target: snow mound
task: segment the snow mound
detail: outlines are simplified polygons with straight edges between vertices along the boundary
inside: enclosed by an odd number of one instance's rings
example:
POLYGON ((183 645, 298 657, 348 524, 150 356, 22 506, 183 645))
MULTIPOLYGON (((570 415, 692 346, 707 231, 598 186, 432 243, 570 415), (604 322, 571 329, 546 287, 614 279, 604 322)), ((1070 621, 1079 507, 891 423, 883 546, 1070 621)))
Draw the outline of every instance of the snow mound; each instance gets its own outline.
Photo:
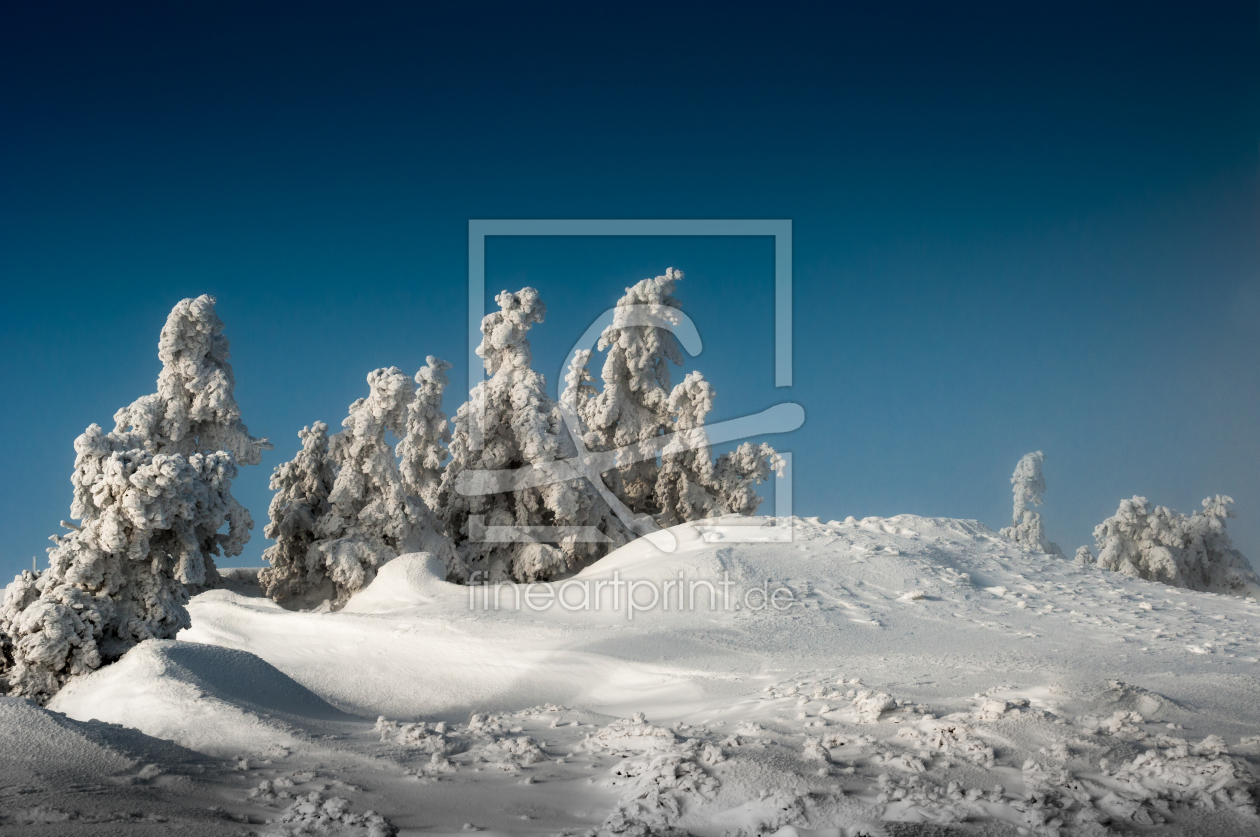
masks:
POLYGON ((428 605, 442 597, 439 591, 457 590, 456 586, 448 584, 445 580, 447 572, 443 561, 429 553, 420 552, 403 555, 387 563, 379 569, 375 578, 366 588, 353 596, 343 610, 350 613, 384 613, 428 605))
POLYGON ((1241 597, 1191 591, 1045 556, 973 522, 904 516, 895 518, 711 520, 672 528, 672 552, 638 540, 555 585, 458 586, 443 582, 440 568, 424 553, 396 558, 342 610, 293 611, 227 590, 208 590, 189 603, 194 625, 175 642, 145 642, 116 665, 71 683, 55 705, 75 715, 119 721, 209 753, 243 754, 212 789, 222 797, 245 777, 260 790, 223 815, 269 826, 268 834, 369 834, 375 829, 593 834, 901 834, 917 823, 952 833, 1025 833, 1047 837, 1088 837, 1137 829, 1215 837, 1254 833, 1260 718, 1260 605, 1241 597), (655 584, 661 604, 632 614, 609 601, 617 581, 655 584), (681 606, 693 580, 713 582, 718 597, 681 606), (780 607, 767 606, 766 591, 787 590, 780 607), (328 703, 363 717, 345 722, 328 703))
POLYGON ((69 683, 51 702, 49 708, 81 721, 96 719, 121 724, 209 755, 257 754, 279 747, 298 747, 300 736, 293 722, 352 720, 274 667, 248 652, 182 641, 150 640, 136 647, 115 664, 69 683))
POLYGON ((128 772, 150 763, 171 764, 200 762, 200 756, 176 744, 147 736, 133 729, 97 722, 81 722, 43 708, 23 698, 0 697, 0 785, 8 787, 28 783, 34 776, 50 783, 80 782, 128 772))

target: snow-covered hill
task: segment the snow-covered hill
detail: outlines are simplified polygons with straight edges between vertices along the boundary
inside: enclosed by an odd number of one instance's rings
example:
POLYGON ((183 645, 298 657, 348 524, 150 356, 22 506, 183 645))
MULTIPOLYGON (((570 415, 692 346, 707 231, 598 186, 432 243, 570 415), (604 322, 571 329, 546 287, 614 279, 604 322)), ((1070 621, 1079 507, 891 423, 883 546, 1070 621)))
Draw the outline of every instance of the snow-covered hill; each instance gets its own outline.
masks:
MULTIPOLYGON (((734 834, 1098 834, 1154 827, 1155 833, 1260 834, 1251 792, 1260 773, 1260 603, 1247 599, 1181 590, 1026 551, 974 522, 902 516, 886 519, 794 520, 791 542, 775 542, 785 523, 737 527, 688 524, 672 529, 678 549, 665 554, 642 539, 609 555, 566 583, 532 587, 497 591, 446 584, 436 563, 422 554, 396 558, 340 612, 289 612, 250 592, 247 573, 191 602, 192 626, 174 642, 147 641, 114 665, 69 684, 44 711, 13 700, 4 704, 63 730, 95 718, 198 752, 201 774, 180 773, 184 799, 214 798, 215 813, 161 804, 190 833, 317 833, 570 832, 734 834)), ((82 792, 69 790, 3 825, 66 813, 65 822, 25 826, 32 833, 93 833, 82 792)), ((154 800, 174 791, 149 784, 142 787, 154 800)), ((131 764, 101 772, 136 776, 131 764)), ((126 780, 129 806, 141 780, 126 780)))

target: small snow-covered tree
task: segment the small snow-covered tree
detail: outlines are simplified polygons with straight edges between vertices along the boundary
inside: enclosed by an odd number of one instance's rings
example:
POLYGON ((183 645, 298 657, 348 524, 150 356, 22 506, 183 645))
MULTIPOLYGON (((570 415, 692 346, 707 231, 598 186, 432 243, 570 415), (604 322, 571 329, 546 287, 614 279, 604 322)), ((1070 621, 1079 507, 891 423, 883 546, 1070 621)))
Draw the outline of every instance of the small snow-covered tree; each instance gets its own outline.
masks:
POLYGON ((10 638, 10 691, 44 703, 71 676, 88 672, 118 658, 138 642, 151 638, 169 638, 188 625, 186 585, 214 580, 214 553, 239 554, 253 522, 230 492, 239 456, 255 463, 268 442, 249 437, 232 394, 233 383, 226 340, 211 297, 205 296, 176 304, 162 332, 158 353, 164 363, 156 394, 143 397, 115 415, 116 428, 107 434, 95 423, 75 440, 72 516, 82 521, 65 537, 54 536, 47 572, 24 573, 6 588, 0 627, 10 638))
POLYGON ((1046 487, 1041 467, 1045 457, 1043 452, 1037 451, 1024 455, 1019 461, 1011 478, 1013 489, 1013 505, 1012 526, 1001 529, 1000 534, 1031 549, 1062 557, 1062 552, 1057 544, 1047 540, 1040 514, 1028 507, 1042 505, 1042 495, 1046 487))
MULTIPOLYGON (((454 554, 449 540, 438 532, 435 519, 421 500, 406 493, 396 456, 385 434, 404 435, 414 389, 411 378, 395 367, 374 370, 367 378, 371 394, 352 403, 342 431, 328 439, 328 455, 336 474, 326 498, 326 511, 320 503, 312 507, 313 528, 290 543, 278 542, 273 567, 266 580, 269 595, 280 597, 320 595, 339 605, 375 578, 377 568, 401 554, 426 550, 453 567, 454 554), (298 549, 307 542, 300 573, 295 570, 298 549)), ((281 485, 290 476, 300 480, 302 469, 322 469, 323 454, 318 437, 311 438, 312 459, 305 459, 307 439, 291 470, 280 477, 281 485)), ((272 523, 282 532, 288 502, 273 507, 272 523)), ((322 488, 311 487, 317 497, 322 488)), ((304 524, 299 513, 294 522, 304 524)))
POLYGON ((1076 564, 1084 566, 1092 566, 1097 564, 1097 560, 1090 549, 1086 546, 1082 544, 1076 551, 1074 560, 1076 564))
POLYGON ((310 551, 316 540, 317 521, 331 510, 329 499, 335 480, 334 464, 329 452, 328 424, 316 421, 311 427, 305 427, 298 433, 303 446, 293 460, 278 466, 271 475, 270 488, 275 492, 269 507, 269 522, 264 530, 265 536, 276 542, 262 553, 270 565, 259 572, 259 582, 266 596, 279 600, 289 600, 319 586, 324 579, 322 554, 310 551), (313 566, 308 563, 308 556, 316 558, 313 566))
POLYGON ((714 389, 699 372, 692 371, 671 392, 667 404, 672 420, 673 441, 662 450, 659 468, 656 474, 654 498, 658 510, 656 517, 659 524, 668 527, 679 523, 730 514, 754 515, 762 499, 754 489, 755 485, 769 479, 775 469, 782 467, 782 460, 768 445, 745 443, 734 451, 720 456, 714 461, 703 425, 714 399, 714 389))
POLYGON ((1195 590, 1223 593, 1253 595, 1260 590, 1260 582, 1247 560, 1231 543, 1225 530, 1226 519, 1233 516, 1231 497, 1217 495, 1202 500, 1203 510, 1188 516, 1162 506, 1153 507, 1142 496, 1122 501, 1116 513, 1095 528, 1094 535, 1099 549, 1097 565, 1123 574, 1195 590))
POLYGON ((570 479, 493 494, 467 496, 459 492, 460 476, 469 472, 514 469, 572 458, 577 454, 555 404, 547 395, 544 376, 530 368, 532 356, 527 335, 532 326, 543 321, 546 308, 535 289, 527 287, 516 293, 504 291, 495 298, 501 310, 486 316, 481 323, 483 338, 477 351, 489 377, 474 388, 468 401, 457 411, 450 447, 451 462, 445 468, 436 501, 468 572, 482 572, 482 578, 523 581, 546 580, 576 569, 590 559, 601 556, 608 543, 615 546, 628 540, 628 534, 586 481, 570 479), (605 543, 582 540, 574 533, 557 537, 554 546, 531 537, 515 543, 485 540, 480 527, 580 527, 599 532, 605 543))
MULTIPOLYGON (((580 417, 585 447, 595 451, 625 449, 641 451, 637 458, 603 474, 608 487, 633 513, 651 515, 662 526, 727 514, 754 514, 761 500, 754 487, 782 466, 782 460, 768 445, 747 443, 714 461, 703 426, 715 398, 714 389, 699 372, 690 372, 678 386, 671 386, 670 364, 683 364, 680 343, 669 328, 617 316, 599 337, 598 350, 608 350, 601 374, 603 389, 597 390, 588 368, 590 351, 578 351, 566 377, 567 387, 561 398, 580 417), (676 434, 657 457, 655 448, 663 435, 676 434)), ((616 305, 621 310, 643 309, 667 312, 681 307, 673 292, 683 273, 670 267, 663 276, 643 280, 627 290, 616 305)))

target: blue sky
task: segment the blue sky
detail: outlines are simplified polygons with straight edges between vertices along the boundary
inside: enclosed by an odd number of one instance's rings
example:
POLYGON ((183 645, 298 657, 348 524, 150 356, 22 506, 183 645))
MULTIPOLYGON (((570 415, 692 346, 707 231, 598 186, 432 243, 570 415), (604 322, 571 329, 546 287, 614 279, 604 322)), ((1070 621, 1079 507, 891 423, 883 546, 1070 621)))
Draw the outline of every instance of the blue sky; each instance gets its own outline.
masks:
POLYGON ((694 363, 717 387, 716 419, 750 413, 789 397, 807 409, 802 430, 771 441, 796 454, 796 511, 825 519, 907 512, 1008 522, 1010 470, 1025 451, 1046 451, 1046 530, 1069 554, 1120 501, 1135 494, 1189 512, 1210 492, 1235 496, 1234 542, 1260 566, 1260 176, 1260 24, 1256 4, 873 4, 867 8, 618 6, 259 4, 225 3, 8 6, 0 15, 0 324, 0 474, 0 572, 27 567, 68 512, 74 436, 155 386, 157 336, 166 313, 181 297, 213 292, 232 343, 238 398, 251 431, 277 443, 261 466, 244 469, 235 490, 259 523, 242 562, 259 560, 270 470, 297 450, 297 429, 319 418, 336 426, 378 365, 414 370, 432 353, 455 363, 448 413, 463 399, 468 218, 792 218, 795 230, 795 387, 773 388, 772 247, 768 239, 496 239, 487 246, 487 291, 536 285, 551 312, 534 333, 536 365, 552 381, 572 340, 631 283, 675 265, 688 273, 678 293, 706 342, 694 363))

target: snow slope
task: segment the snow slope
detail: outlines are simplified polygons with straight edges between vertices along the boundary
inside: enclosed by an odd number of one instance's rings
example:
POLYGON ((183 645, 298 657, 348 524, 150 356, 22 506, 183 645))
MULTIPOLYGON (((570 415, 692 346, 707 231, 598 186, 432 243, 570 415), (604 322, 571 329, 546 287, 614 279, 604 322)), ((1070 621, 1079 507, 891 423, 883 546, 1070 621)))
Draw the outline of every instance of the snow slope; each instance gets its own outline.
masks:
POLYGON ((427 555, 396 558, 340 612, 290 612, 248 592, 246 583, 198 595, 190 606, 193 626, 173 642, 146 642, 116 664, 72 683, 48 707, 82 721, 99 717, 199 751, 216 760, 226 810, 273 834, 325 827, 325 833, 438 833, 474 827, 506 832, 728 833, 833 834, 983 833, 1100 834, 1141 826, 1157 833, 1260 834, 1250 794, 1260 770, 1260 606, 1255 601, 1170 588, 1024 550, 974 522, 904 516, 827 523, 796 519, 791 542, 740 543, 734 538, 775 528, 686 524, 672 529, 679 549, 666 554, 640 539, 563 583, 569 606, 598 597, 600 609, 508 607, 513 591, 502 590, 500 610, 484 606, 490 590, 447 585, 427 555), (701 585, 695 609, 662 606, 631 613, 611 600, 611 580, 680 584, 704 580, 719 586, 716 609, 701 585), (780 593, 771 609, 753 588, 780 593))

